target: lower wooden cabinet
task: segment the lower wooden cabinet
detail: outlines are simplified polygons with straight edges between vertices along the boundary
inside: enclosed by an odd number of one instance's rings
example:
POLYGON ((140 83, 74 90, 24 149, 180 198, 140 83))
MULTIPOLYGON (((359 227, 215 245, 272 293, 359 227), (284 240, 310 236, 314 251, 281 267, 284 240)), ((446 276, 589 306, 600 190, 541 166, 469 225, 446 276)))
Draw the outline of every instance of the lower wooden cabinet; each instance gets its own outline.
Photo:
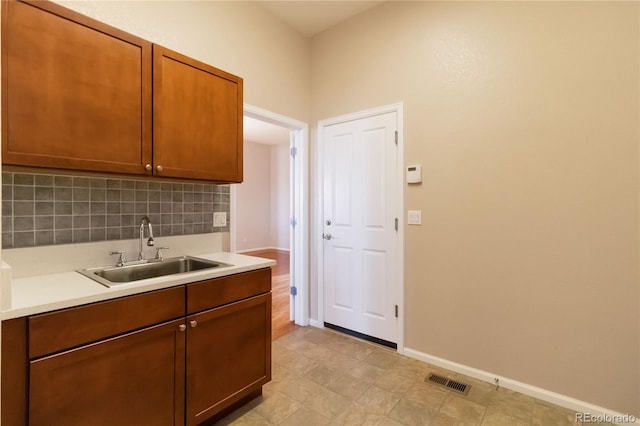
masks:
POLYGON ((223 412, 259 394, 263 385, 271 379, 271 305, 270 268, 240 274, 29 317, 23 317, 2 322, 2 358, 1 424, 11 426, 146 426, 192 426, 210 422, 223 412), (189 292, 206 296, 208 291, 236 294, 237 300, 226 299, 222 306, 218 297, 208 305, 193 305, 187 310, 189 292), (37 330, 55 330, 55 334, 41 332, 37 330), (132 321, 121 321, 123 315, 132 321), (46 342, 52 339, 56 340, 53 345, 46 342), (260 285, 251 284, 255 279, 260 285))
POLYGON ((29 395, 29 425, 34 426, 52 426, 91 425, 95 426, 132 425, 174 426, 184 424, 183 408, 184 402, 184 362, 185 332, 180 330, 183 319, 148 328, 101 342, 84 346, 30 362, 29 395))
POLYGON ((186 352, 187 366, 186 386, 188 397, 186 405, 187 426, 200 424, 257 390, 271 379, 271 293, 262 295, 187 317, 187 348, 186 352))

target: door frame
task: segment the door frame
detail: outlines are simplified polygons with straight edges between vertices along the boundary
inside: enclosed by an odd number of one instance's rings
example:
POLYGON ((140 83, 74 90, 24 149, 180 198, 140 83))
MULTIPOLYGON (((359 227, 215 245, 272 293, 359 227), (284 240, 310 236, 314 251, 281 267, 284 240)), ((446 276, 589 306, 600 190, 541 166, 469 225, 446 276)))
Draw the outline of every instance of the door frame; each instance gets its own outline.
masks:
MULTIPOLYGON (((297 296, 290 296, 290 306, 291 318, 298 325, 305 326, 309 324, 309 207, 309 168, 309 127, 307 123, 260 108, 245 103, 243 115, 249 117, 290 129, 290 145, 298 150, 295 161, 290 158, 291 181, 290 185, 291 211, 297 223, 291 227, 290 240, 292 247, 290 269, 291 283, 295 285, 297 290, 297 296)), ((235 186, 230 184, 230 252, 236 252, 236 223, 237 211, 235 186)))
POLYGON ((326 127, 338 124, 393 112, 397 113, 398 139, 397 173, 395 186, 398 196, 396 203, 396 212, 398 220, 398 237, 397 241, 398 265, 398 279, 395 285, 395 295, 399 310, 397 336, 397 350, 399 354, 404 354, 404 289, 405 285, 404 280, 404 155, 403 132, 403 103, 401 102, 367 110, 352 113, 318 121, 318 139, 314 153, 315 161, 314 167, 316 171, 314 175, 316 180, 315 191, 316 206, 315 211, 316 220, 313 226, 314 238, 316 243, 317 271, 317 280, 318 316, 317 321, 311 321, 311 325, 324 329, 324 274, 323 270, 324 260, 323 239, 321 238, 323 226, 322 222, 324 209, 323 184, 323 160, 322 155, 324 148, 323 140, 326 127))

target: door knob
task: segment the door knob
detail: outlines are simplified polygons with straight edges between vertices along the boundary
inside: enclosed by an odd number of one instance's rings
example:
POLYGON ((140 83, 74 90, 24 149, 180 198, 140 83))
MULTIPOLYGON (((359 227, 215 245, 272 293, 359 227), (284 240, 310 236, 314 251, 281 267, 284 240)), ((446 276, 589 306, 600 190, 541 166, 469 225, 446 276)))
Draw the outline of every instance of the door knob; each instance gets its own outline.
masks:
POLYGON ((332 235, 329 233, 324 234, 324 232, 322 235, 323 239, 327 240, 331 240, 332 239, 332 235))
POLYGON ((185 324, 180 324, 179 326, 179 330, 181 331, 185 331, 187 327, 186 326, 185 324))
POLYGON ((151 164, 147 164, 146 163, 145 168, 147 171, 151 171, 152 170, 152 166, 151 164))
POLYGON ((163 171, 163 167, 162 165, 158 165, 156 168, 156 169, 158 172, 162 172, 163 171))
POLYGON ((327 226, 330 226, 332 223, 330 219, 329 220, 325 220, 327 221, 325 222, 327 226))
POLYGON ((197 321, 193 320, 191 322, 190 320, 190 325, 193 329, 194 328, 197 326, 197 321))

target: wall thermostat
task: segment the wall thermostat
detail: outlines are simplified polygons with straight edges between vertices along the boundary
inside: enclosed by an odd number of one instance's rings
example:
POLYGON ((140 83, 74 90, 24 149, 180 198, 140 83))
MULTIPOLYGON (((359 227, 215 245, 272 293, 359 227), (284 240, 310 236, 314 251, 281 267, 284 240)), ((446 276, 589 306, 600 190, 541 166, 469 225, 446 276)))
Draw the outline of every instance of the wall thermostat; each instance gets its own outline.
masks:
POLYGON ((421 173, 422 166, 420 165, 409 165, 406 169, 406 177, 407 183, 421 183, 422 181, 422 171, 421 173))

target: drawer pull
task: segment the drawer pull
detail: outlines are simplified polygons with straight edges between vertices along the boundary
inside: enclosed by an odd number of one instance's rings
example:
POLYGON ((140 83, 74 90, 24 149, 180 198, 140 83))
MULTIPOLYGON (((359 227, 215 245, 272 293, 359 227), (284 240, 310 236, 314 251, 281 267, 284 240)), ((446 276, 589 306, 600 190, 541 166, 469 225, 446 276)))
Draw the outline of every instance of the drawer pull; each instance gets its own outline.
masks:
POLYGON ((197 325, 197 321, 193 320, 189 322, 191 323, 190 324, 192 328, 195 328, 197 325))
POLYGON ((179 330, 181 331, 185 331, 187 327, 186 326, 185 324, 180 324, 179 326, 179 330))

